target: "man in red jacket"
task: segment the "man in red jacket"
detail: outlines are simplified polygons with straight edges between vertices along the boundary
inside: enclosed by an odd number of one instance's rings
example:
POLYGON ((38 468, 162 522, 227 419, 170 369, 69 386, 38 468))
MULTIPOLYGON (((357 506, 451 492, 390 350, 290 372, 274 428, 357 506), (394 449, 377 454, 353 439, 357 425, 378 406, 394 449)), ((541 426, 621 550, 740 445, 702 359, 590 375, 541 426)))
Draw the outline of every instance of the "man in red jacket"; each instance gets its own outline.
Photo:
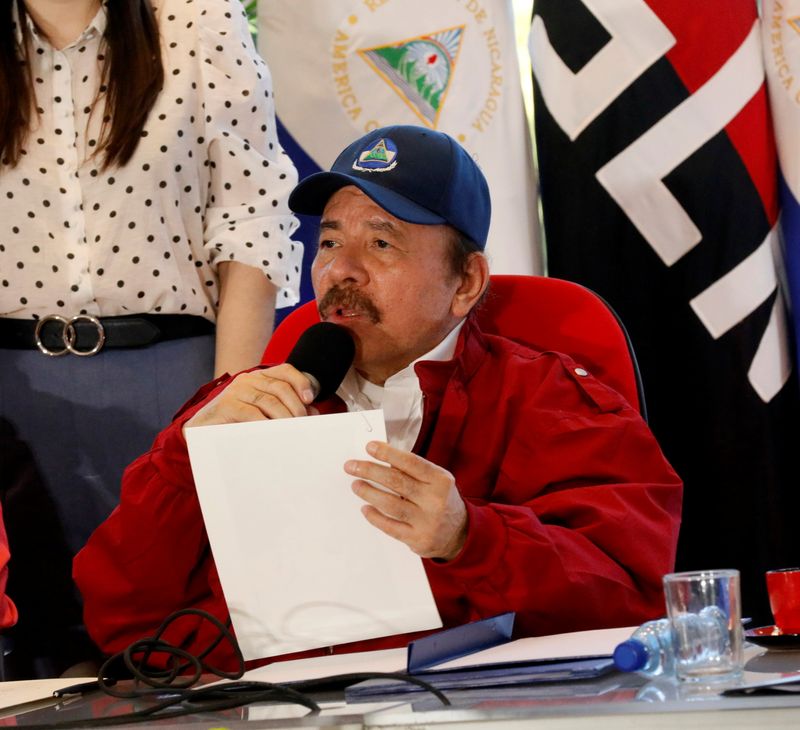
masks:
MULTIPOLYGON (((470 314, 490 282, 485 247, 490 217, 489 191, 484 177, 467 152, 446 135, 419 127, 397 126, 377 130, 349 145, 329 171, 306 178, 293 192, 289 205, 298 213, 321 215, 319 246, 311 273, 321 318, 348 328, 357 346, 354 364, 335 396, 318 407, 326 411, 384 408, 388 443, 372 442, 367 451, 381 463, 353 459, 345 465, 369 523, 421 556, 444 624, 448 627, 506 611, 517 611, 516 634, 532 635, 636 623, 662 613, 661 576, 673 567, 683 487, 636 410, 565 355, 539 352, 481 332, 470 314)), ((86 627, 104 651, 116 651, 153 631, 170 611, 191 606, 204 608, 224 620, 227 609, 205 532, 188 459, 183 429, 201 425, 306 416, 314 396, 307 376, 285 364, 219 379, 202 390, 125 474, 120 505, 75 559, 74 576, 84 596, 86 627)), ((205 645, 206 627, 186 620, 167 637, 192 649, 205 645)), ((402 645, 407 635, 333 648, 341 651, 402 645)), ((232 664, 231 650, 220 645, 212 657, 219 664, 232 664)))
POLYGON ((13 602, 6 596, 5 592, 8 576, 8 563, 10 557, 5 529, 2 517, 2 511, 0 511, 0 631, 14 625, 17 620, 17 611, 13 602))

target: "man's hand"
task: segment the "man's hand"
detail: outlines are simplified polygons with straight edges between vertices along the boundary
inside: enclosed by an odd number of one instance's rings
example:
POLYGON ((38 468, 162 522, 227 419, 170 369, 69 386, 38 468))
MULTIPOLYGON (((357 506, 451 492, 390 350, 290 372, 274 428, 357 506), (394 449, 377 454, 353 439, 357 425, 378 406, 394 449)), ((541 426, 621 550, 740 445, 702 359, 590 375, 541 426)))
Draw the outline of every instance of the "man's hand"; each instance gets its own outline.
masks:
POLYGON ((352 484, 354 493, 368 503, 361 509, 368 521, 386 534, 403 542, 414 552, 422 557, 450 560, 456 557, 465 542, 467 530, 467 512, 452 475, 444 469, 414 454, 394 448, 383 442, 370 442, 367 446, 368 454, 386 464, 377 464, 371 461, 353 460, 346 462, 344 471, 359 478, 352 484), (363 480, 368 480, 388 488, 391 492, 384 491, 363 480))
POLYGON ((208 403, 186 422, 184 428, 198 426, 245 422, 270 419, 295 417, 308 415, 308 405, 315 399, 311 384, 304 374, 287 363, 274 367, 238 375, 218 396, 208 403))

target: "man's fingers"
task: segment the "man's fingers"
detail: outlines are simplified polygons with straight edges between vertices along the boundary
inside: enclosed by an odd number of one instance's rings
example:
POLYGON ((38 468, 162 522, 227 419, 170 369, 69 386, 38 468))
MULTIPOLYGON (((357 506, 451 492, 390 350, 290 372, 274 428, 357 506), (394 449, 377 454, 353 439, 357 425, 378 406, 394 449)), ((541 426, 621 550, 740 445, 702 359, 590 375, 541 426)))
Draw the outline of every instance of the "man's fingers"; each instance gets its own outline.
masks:
POLYGON ((242 401, 246 401, 263 410, 267 418, 276 418, 293 416, 298 417, 307 415, 306 405, 298 394, 293 385, 285 381, 266 376, 253 379, 246 384, 240 397, 242 401))
POLYGON ((379 484, 412 501, 418 496, 418 485, 405 474, 392 467, 368 461, 352 460, 345 463, 345 471, 354 476, 379 484))
POLYGON ((357 477, 352 486, 353 492, 368 504, 362 508, 363 514, 371 524, 390 536, 403 542, 414 552, 422 557, 453 559, 461 549, 466 538, 467 511, 450 472, 415 455, 393 448, 382 442, 369 442, 366 450, 380 462, 364 460, 348 460, 343 467, 347 473, 357 477))
POLYGON ((216 404, 212 402, 198 412, 184 425, 183 429, 199 426, 251 422, 263 420, 270 418, 290 417, 289 412, 284 410, 284 415, 266 415, 262 409, 241 401, 224 404, 216 404))
POLYGON ((307 377, 290 365, 283 365, 272 368, 255 371, 237 376, 229 388, 221 394, 222 398, 236 400, 251 404, 263 412, 265 419, 307 416, 306 398, 314 400, 307 377))
POLYGON ((388 517, 396 521, 410 524, 418 513, 419 509, 414 503, 400 496, 380 489, 362 480, 358 480, 353 483, 352 490, 359 497, 388 517))
POLYGON ((379 510, 369 504, 362 507, 362 513, 369 523, 389 536, 393 538, 408 544, 409 539, 412 529, 408 524, 388 517, 379 510))
POLYGON ((311 383, 306 375, 291 365, 284 363, 284 364, 251 373, 253 375, 268 379, 284 382, 291 386, 299 399, 306 405, 310 404, 314 398, 314 394, 311 383))
POLYGON ((430 482, 445 471, 442 468, 423 458, 409 451, 405 451, 391 446, 387 443, 379 441, 370 441, 366 447, 367 452, 374 458, 387 463, 420 482, 430 482))
POLYGON ((251 403, 247 404, 259 410, 264 418, 270 420, 303 416, 306 412, 303 406, 301 411, 294 403, 292 406, 287 405, 284 401, 272 394, 261 391, 255 393, 251 403))
POLYGON ((283 364, 277 367, 254 371, 238 375, 216 398, 201 409, 187 422, 186 427, 305 416, 308 414, 306 404, 313 400, 313 394, 307 377, 290 365, 283 364))

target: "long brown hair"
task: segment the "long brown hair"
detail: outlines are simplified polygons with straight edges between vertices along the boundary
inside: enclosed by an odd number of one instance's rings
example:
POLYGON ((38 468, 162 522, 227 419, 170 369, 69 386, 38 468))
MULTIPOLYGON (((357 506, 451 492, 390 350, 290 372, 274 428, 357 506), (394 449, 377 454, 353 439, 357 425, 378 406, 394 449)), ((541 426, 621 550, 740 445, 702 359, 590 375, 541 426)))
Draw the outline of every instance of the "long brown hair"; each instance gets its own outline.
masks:
MULTIPOLYGON (((102 131, 96 154, 104 156, 103 167, 125 165, 135 152, 148 116, 163 85, 164 75, 157 23, 149 0, 114 0, 106 4, 108 19, 104 36, 105 54, 101 76, 101 88, 96 104, 105 96, 105 104, 102 131)), ((30 60, 30 33, 25 21, 26 13, 23 0, 0 0, 3 8, 0 12, 0 164, 15 166, 24 153, 24 144, 30 130, 35 110, 30 60), (22 46, 17 45, 14 29, 12 7, 16 1, 22 33, 22 46)))

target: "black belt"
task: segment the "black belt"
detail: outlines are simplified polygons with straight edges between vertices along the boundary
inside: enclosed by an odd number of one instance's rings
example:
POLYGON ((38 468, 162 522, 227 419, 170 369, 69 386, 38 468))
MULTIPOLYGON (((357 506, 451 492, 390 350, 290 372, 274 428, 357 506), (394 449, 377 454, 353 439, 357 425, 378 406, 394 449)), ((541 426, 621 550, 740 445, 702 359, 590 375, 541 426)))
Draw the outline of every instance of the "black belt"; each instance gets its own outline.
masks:
POLYGON ((0 348, 13 349, 39 349, 44 355, 57 356, 69 353, 82 356, 93 355, 105 347, 116 348, 144 347, 161 341, 212 334, 216 327, 206 319, 200 316, 168 314, 161 315, 137 314, 111 317, 95 317, 91 315, 79 315, 69 318, 58 315, 48 315, 38 320, 0 318, 0 348))

